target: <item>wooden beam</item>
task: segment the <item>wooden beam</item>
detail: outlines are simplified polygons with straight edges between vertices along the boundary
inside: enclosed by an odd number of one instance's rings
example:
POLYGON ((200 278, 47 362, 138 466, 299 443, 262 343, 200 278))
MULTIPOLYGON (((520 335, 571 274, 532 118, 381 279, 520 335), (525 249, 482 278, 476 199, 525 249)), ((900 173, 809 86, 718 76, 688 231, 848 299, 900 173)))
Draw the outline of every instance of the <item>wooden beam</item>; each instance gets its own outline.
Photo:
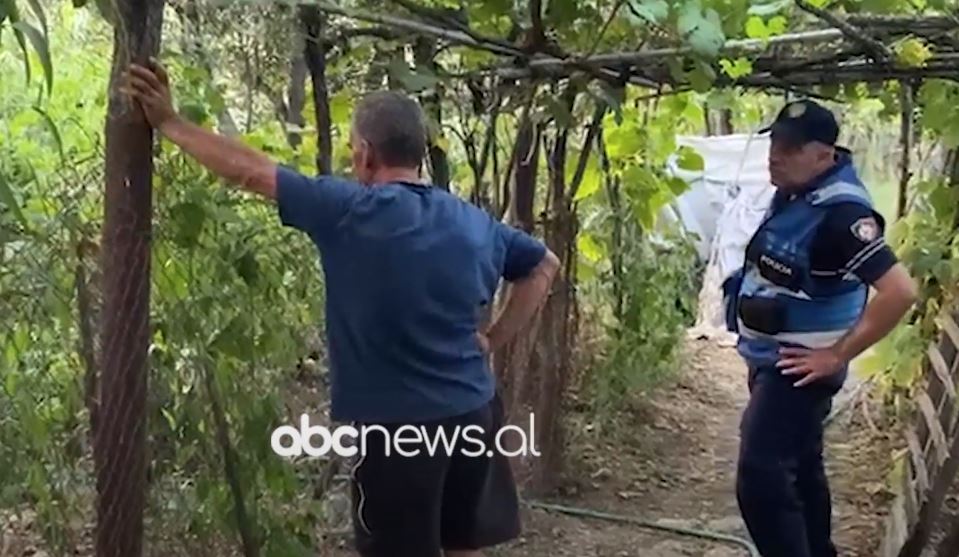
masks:
MULTIPOLYGON (((585 57, 573 57, 563 60, 554 58, 534 57, 527 65, 532 69, 541 69, 568 66, 579 64, 620 65, 624 64, 631 65, 656 59, 665 59, 679 55, 692 53, 693 49, 687 46, 682 47, 653 49, 630 52, 609 53, 585 57)), ((767 50, 771 46, 787 44, 825 42, 843 38, 843 33, 836 29, 827 29, 779 35, 766 40, 758 39, 741 39, 727 41, 720 51, 724 53, 767 50)))
POLYGON ((948 457, 949 451, 945 434, 936 413, 933 403, 925 389, 921 389, 917 397, 917 401, 920 412, 925 421, 925 424, 930 434, 937 459, 937 467, 942 465, 948 457))
POLYGON ((915 473, 919 490, 924 497, 930 486, 928 470, 925 464, 924 456, 918 440, 918 436, 913 426, 908 426, 905 430, 905 435, 913 469, 915 473))
POLYGON ((919 557, 930 538, 934 526, 940 514, 944 500, 950 489, 959 470, 959 436, 954 436, 951 441, 948 457, 942 466, 931 479, 931 487, 925 501, 920 507, 918 520, 911 524, 909 535, 897 557, 919 557))
POLYGON ((902 487, 904 507, 907 520, 907 524, 911 527, 917 523, 919 519, 920 505, 912 479, 912 474, 910 473, 911 465, 910 460, 905 460, 902 481, 902 487))
POLYGON ((955 348, 959 351, 959 327, 951 315, 945 314, 936 318, 936 323, 949 339, 955 348))
POLYGON ((936 342, 931 342, 928 347, 927 352, 929 359, 930 365, 939 381, 942 383, 946 397, 955 404, 957 395, 955 385, 950 375, 949 367, 939 350, 936 342))

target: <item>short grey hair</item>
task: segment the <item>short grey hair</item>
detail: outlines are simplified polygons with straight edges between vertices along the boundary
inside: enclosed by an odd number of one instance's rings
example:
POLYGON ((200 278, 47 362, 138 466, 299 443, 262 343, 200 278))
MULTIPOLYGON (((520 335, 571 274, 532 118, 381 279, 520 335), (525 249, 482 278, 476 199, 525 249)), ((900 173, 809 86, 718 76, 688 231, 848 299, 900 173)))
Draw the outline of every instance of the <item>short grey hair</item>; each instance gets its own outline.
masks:
POLYGON ((425 156, 427 144, 427 134, 422 109, 414 99, 395 91, 379 91, 367 95, 358 103, 353 116, 353 127, 358 136, 370 143, 385 165, 392 166, 414 168, 418 167, 425 156))

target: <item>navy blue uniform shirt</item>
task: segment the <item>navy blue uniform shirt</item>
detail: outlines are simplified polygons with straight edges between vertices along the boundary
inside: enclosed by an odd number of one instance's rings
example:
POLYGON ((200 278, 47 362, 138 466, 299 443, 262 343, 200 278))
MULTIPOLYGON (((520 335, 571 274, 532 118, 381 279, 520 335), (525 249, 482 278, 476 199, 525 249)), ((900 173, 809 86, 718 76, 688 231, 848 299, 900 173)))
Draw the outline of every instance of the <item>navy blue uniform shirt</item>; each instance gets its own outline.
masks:
POLYGON ((546 246, 526 233, 493 219, 488 213, 439 188, 405 183, 393 183, 368 187, 349 180, 328 176, 309 178, 282 167, 277 170, 277 204, 282 223, 308 233, 319 250, 326 287, 326 324, 331 371, 331 418, 336 421, 379 422, 404 422, 433 420, 469 412, 487 403, 493 397, 495 381, 475 336, 484 305, 491 303, 500 278, 515 280, 528 274, 545 256, 546 246))

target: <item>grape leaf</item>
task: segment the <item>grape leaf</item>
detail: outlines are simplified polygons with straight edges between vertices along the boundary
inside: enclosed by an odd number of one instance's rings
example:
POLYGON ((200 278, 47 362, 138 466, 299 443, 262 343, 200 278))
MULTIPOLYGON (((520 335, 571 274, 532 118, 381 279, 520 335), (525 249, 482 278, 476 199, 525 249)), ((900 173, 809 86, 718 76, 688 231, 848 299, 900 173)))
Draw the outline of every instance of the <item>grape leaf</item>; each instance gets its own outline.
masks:
POLYGON ((604 245, 599 242, 590 234, 582 231, 577 238, 577 249, 589 262, 596 263, 605 258, 607 255, 604 245))
POLYGON ((705 167, 703 157, 694 149, 688 146, 681 146, 678 151, 677 164, 680 169, 693 172, 699 172, 703 171, 705 167))
POLYGON ((687 74, 687 78, 690 84, 696 92, 703 93, 708 93, 713 84, 713 78, 706 72, 702 66, 698 66, 687 74))
POLYGON ((747 11, 749 15, 765 16, 774 15, 793 3, 793 0, 777 0, 768 3, 751 5, 747 11))
POLYGON ((764 39, 769 38, 770 32, 762 18, 758 16, 752 16, 746 21, 745 30, 747 37, 755 39, 764 39))
POLYGON ((771 36, 779 35, 783 34, 786 30, 787 22, 786 18, 780 15, 772 18, 767 22, 766 27, 769 32, 771 36))
POLYGON ((694 31, 701 20, 703 19, 701 13, 701 3, 697 0, 688 0, 683 6, 679 14, 677 21, 677 28, 681 35, 687 35, 694 31))
POLYGON ((691 185, 684 180, 678 177, 674 176, 670 176, 666 181, 669 188, 675 196, 679 196, 689 189, 690 186, 691 185))
POLYGON ((724 59, 720 60, 720 66, 724 73, 733 79, 737 79, 743 77, 752 73, 753 69, 752 62, 748 59, 741 57, 733 61, 732 60, 724 59))
POLYGON ((658 23, 666 19, 669 14, 669 6, 665 0, 641 0, 638 2, 631 2, 628 17, 634 23, 642 23, 643 20, 654 23, 658 23))
POLYGON ((587 161, 581 183, 574 197, 574 201, 579 201, 587 198, 591 196, 599 190, 601 182, 601 174, 597 164, 595 156, 590 156, 587 161))
POLYGON ((922 39, 915 38, 909 38, 898 44, 896 48, 896 59, 899 64, 908 67, 925 67, 926 61, 934 55, 931 50, 922 39))
POLYGON ((701 19, 699 23, 688 39, 690 44, 694 51, 704 56, 711 57, 717 56, 725 43, 725 36, 722 30, 722 25, 717 12, 710 8, 706 13, 706 18, 701 19))

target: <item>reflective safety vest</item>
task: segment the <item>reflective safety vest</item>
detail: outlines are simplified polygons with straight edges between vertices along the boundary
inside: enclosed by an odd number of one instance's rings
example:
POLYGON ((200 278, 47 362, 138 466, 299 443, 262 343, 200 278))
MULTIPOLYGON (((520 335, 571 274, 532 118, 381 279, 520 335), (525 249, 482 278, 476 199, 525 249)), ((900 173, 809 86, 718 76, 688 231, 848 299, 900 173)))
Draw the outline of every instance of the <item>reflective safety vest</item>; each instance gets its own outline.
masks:
POLYGON ((752 366, 771 366, 778 360, 780 346, 819 348, 831 346, 842 337, 858 322, 867 301, 868 287, 847 269, 820 270, 812 268, 810 250, 818 228, 831 206, 841 203, 859 203, 875 213, 870 195, 858 177, 848 157, 843 157, 833 171, 804 192, 790 197, 778 191, 759 227, 747 246, 744 267, 723 283, 727 328, 739 334, 738 351, 752 366))

